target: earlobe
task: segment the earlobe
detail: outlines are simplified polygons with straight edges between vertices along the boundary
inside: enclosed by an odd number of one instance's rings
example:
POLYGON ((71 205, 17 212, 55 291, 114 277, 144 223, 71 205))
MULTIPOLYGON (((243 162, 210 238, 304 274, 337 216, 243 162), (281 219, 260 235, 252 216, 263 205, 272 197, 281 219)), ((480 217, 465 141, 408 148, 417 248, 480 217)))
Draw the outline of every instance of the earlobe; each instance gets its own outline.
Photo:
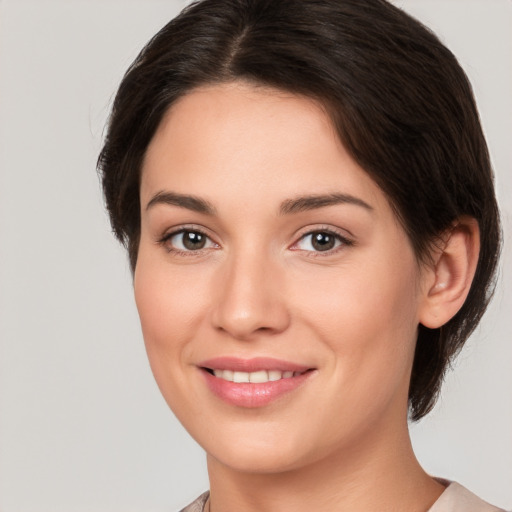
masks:
POLYGON ((445 324, 457 313, 464 303, 470 289, 477 266, 480 247, 480 240, 478 222, 473 218, 462 216, 442 238, 442 246, 437 248, 433 257, 434 261, 433 267, 429 269, 430 279, 425 291, 424 297, 419 316, 420 323, 429 328, 438 328, 445 324))

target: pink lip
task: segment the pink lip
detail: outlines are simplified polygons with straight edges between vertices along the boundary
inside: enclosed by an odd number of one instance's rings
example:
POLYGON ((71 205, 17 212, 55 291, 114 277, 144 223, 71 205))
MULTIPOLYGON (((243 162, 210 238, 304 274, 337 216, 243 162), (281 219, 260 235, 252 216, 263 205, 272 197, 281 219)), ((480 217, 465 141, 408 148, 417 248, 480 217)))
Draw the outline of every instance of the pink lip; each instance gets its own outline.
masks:
POLYGON ((232 405, 247 408, 253 408, 262 407, 272 402, 298 388, 314 373, 310 367, 271 358, 264 358, 242 359, 230 357, 222 357, 204 361, 198 365, 210 391, 224 401, 232 405), (252 372, 262 370, 270 370, 302 372, 292 377, 263 383, 235 383, 214 376, 206 369, 213 369, 252 372))
POLYGON ((262 370, 269 370, 301 372, 307 371, 311 367, 290 362, 272 358, 264 357, 260 357, 248 359, 244 359, 233 357, 219 357, 203 361, 197 365, 200 367, 212 369, 252 372, 262 370))

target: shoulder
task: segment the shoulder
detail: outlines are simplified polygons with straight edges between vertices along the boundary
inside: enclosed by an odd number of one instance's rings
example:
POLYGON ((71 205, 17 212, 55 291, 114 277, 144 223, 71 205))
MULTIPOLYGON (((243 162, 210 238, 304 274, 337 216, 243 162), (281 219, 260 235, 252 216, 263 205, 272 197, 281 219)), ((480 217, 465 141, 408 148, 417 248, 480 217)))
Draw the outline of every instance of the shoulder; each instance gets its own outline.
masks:
POLYGON ((464 487, 456 482, 450 482, 439 480, 447 485, 446 489, 428 512, 505 512, 504 510, 496 507, 484 501, 464 487))
POLYGON ((204 493, 191 503, 180 511, 181 512, 203 512, 204 506, 209 496, 209 491, 208 491, 204 493))

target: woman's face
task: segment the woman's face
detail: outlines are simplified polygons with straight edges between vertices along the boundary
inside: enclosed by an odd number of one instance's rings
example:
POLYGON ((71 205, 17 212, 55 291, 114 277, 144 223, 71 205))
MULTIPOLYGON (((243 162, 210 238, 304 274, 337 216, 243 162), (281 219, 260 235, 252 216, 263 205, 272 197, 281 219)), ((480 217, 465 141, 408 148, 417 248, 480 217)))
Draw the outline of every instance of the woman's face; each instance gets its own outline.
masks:
POLYGON ((326 114, 313 101, 287 93, 239 84, 229 84, 197 89, 180 100, 168 112, 149 147, 143 167, 141 190, 141 238, 135 277, 135 294, 150 364, 163 396, 184 426, 215 460, 234 469, 267 472, 282 471, 385 441, 406 424, 407 395, 424 286, 422 275, 410 244, 384 194, 340 144, 326 114))

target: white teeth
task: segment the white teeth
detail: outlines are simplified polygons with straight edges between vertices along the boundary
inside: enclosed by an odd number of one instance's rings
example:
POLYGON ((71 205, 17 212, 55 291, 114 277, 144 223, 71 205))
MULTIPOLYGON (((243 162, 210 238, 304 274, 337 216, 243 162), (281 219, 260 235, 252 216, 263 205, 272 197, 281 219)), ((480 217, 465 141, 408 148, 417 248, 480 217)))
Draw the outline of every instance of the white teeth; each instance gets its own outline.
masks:
MULTIPOLYGON (((213 370, 213 372, 216 377, 222 378, 225 380, 234 381, 234 372, 231 370, 217 370, 213 370)), ((238 382, 248 382, 248 380, 246 381, 243 380, 239 381, 235 381, 238 382)), ((242 372, 237 372, 240 373, 242 372)))
POLYGON ((274 370, 269 370, 268 373, 269 381, 276 381, 281 379, 282 377, 282 372, 274 370))
POLYGON ((276 381, 285 378, 290 378, 298 376, 302 374, 302 372, 287 371, 283 372, 276 370, 271 370, 269 371, 263 370, 252 372, 247 372, 227 370, 222 370, 214 369, 213 372, 216 377, 229 381, 237 383, 262 383, 276 381))
POLYGON ((235 371, 233 377, 233 382, 238 383, 250 382, 250 374, 246 372, 243 372, 235 371))
POLYGON ((268 372, 264 370, 260 370, 262 371, 251 372, 249 375, 249 379, 251 383, 261 383, 268 382, 269 379, 268 372))

